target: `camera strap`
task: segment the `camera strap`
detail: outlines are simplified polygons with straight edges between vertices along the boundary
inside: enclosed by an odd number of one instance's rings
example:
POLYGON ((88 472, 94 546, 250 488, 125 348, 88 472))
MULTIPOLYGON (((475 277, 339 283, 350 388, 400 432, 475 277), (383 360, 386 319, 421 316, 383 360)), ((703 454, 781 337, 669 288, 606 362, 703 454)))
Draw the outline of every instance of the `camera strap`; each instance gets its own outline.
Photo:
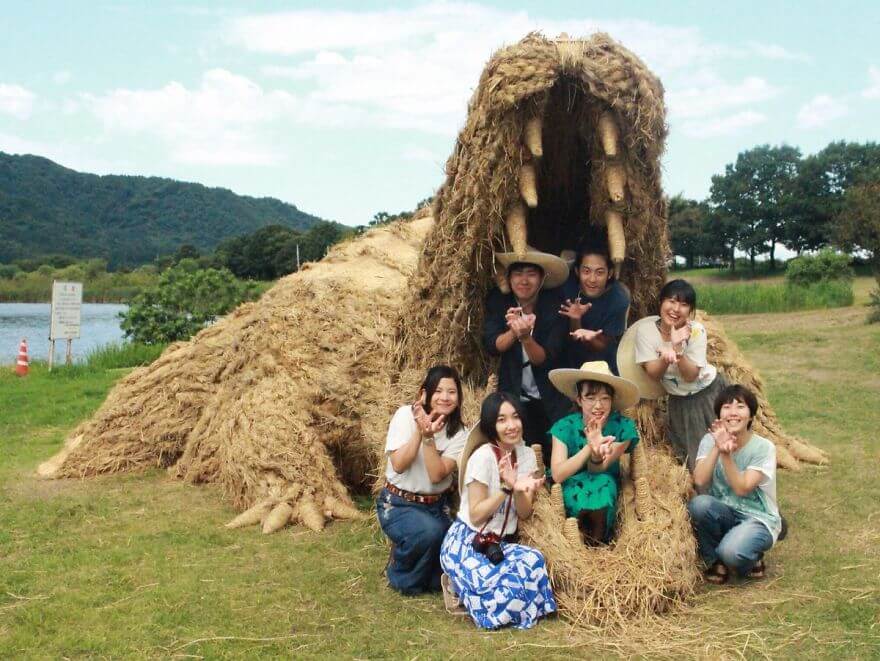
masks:
MULTIPOLYGON (((505 513, 499 538, 505 537, 505 531, 511 507, 513 506, 513 491, 506 498, 504 503, 505 509, 505 513)), ((502 454, 502 450, 494 443, 490 443, 490 446, 496 459, 496 463, 500 465, 502 454)), ((511 453, 511 466, 516 469, 517 461, 515 448, 511 453)), ((483 525, 478 532, 478 535, 482 535, 485 529, 494 517, 494 513, 483 525)))

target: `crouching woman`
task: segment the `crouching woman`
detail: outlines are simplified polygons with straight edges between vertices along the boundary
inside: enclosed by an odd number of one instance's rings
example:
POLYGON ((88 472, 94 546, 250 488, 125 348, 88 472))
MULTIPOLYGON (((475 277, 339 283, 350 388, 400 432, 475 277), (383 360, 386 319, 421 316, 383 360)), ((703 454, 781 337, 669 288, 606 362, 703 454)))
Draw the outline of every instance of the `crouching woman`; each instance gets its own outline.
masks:
POLYGON ((456 369, 446 366, 433 366, 427 373, 415 404, 401 406, 392 417, 387 435, 385 451, 387 459, 386 482, 377 499, 377 513, 380 527, 393 544, 386 572, 390 586, 401 593, 409 595, 439 590, 441 571, 439 561, 440 547, 451 521, 448 511, 448 492, 452 482, 452 473, 465 444, 466 434, 461 418, 462 399, 460 379, 456 369))
POLYGON ((688 509, 699 547, 699 552, 707 568, 705 576, 708 582, 719 584, 726 582, 731 572, 754 578, 762 578, 765 572, 763 557, 779 537, 782 525, 776 498, 776 450, 772 442, 752 432, 752 426, 757 410, 756 395, 740 384, 724 387, 714 402, 716 419, 699 445, 693 475, 695 486, 699 494, 689 502, 688 509))
POLYGON ((460 477, 461 504, 458 516, 445 537, 441 550, 441 564, 461 602, 477 626, 489 630, 509 625, 523 629, 531 628, 540 617, 556 611, 557 605, 553 596, 543 556, 538 550, 514 542, 519 519, 530 517, 536 491, 543 486, 544 478, 534 478, 537 468, 534 451, 524 444, 522 412, 518 401, 508 393, 498 392, 488 396, 482 405, 479 424, 470 432, 461 460, 460 477))

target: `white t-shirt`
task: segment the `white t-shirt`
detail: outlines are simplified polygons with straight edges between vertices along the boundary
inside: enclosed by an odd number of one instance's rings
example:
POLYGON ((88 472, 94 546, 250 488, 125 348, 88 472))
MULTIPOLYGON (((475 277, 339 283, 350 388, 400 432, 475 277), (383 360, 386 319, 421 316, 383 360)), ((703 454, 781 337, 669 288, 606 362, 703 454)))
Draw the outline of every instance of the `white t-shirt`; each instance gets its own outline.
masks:
MULTIPOLYGON (((473 530, 479 530, 480 526, 473 525, 470 519, 468 491, 467 486, 470 482, 477 481, 487 485, 490 496, 501 491, 501 481, 497 460, 491 446, 487 443, 477 449, 469 458, 465 471, 465 488, 461 496, 458 517, 473 530)), ((507 525, 502 532, 506 505, 510 501, 507 498, 493 515, 483 531, 504 535, 513 534, 517 528, 517 515, 511 499, 511 511, 507 519, 507 525)), ((535 454, 531 448, 520 442, 515 448, 517 463, 517 472, 519 476, 527 475, 532 476, 537 469, 535 454)))
MULTIPOLYGON (((450 486, 453 479, 452 473, 438 483, 431 483, 423 457, 424 447, 420 447, 415 459, 404 473, 396 473, 390 459, 390 453, 405 445, 417 430, 417 425, 410 405, 404 405, 397 410, 391 420, 386 439, 385 454, 387 458, 386 480, 400 489, 424 495, 444 493, 450 486)), ((446 426, 434 436, 436 448, 441 457, 452 459, 457 462, 463 450, 467 437, 467 431, 463 426, 449 439, 446 426)))
POLYGON ((522 355, 523 365, 529 364, 523 367, 522 371, 521 390, 522 395, 521 399, 542 399, 536 382, 531 364, 530 359, 524 347, 522 347, 522 355))
MULTIPOLYGON (((756 434, 752 434, 749 441, 730 456, 740 472, 755 470, 764 475, 757 488, 745 496, 736 495, 727 480, 727 476, 720 458, 716 463, 711 484, 708 493, 744 515, 757 519, 769 529, 775 543, 781 530, 781 519, 777 505, 776 448, 772 442, 756 434)), ((709 455, 715 444, 714 438, 708 433, 701 439, 695 463, 699 463, 709 455)))
MULTIPOLYGON (((671 395, 686 396, 701 391, 713 382, 717 374, 716 368, 707 362, 707 333, 705 328, 700 322, 690 321, 691 335, 685 344, 684 356, 700 368, 697 378, 691 382, 684 380, 677 365, 670 365, 663 374, 661 382, 667 393, 671 395)), ((671 346, 669 342, 664 341, 656 324, 643 323, 637 330, 635 340, 635 362, 640 364, 658 359, 658 348, 671 346)))

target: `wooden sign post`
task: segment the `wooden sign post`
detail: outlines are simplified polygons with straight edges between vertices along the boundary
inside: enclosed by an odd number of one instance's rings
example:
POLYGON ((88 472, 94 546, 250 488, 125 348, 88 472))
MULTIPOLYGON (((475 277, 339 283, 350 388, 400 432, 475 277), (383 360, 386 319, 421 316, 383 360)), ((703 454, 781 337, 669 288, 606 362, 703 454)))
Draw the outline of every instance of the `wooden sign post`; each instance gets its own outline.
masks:
POLYGON ((72 362, 72 339, 80 337, 80 331, 82 296, 82 283, 53 281, 52 294, 50 335, 49 364, 48 368, 50 372, 54 363, 55 341, 64 338, 67 342, 65 363, 69 366, 72 362))

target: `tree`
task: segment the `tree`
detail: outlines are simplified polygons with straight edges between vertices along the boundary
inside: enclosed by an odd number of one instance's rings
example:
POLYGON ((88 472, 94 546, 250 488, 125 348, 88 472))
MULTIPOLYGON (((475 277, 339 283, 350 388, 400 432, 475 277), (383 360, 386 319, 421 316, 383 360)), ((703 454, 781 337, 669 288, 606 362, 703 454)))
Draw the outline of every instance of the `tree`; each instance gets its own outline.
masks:
POLYGON ((135 296, 126 312, 120 313, 121 327, 126 337, 136 342, 147 344, 165 343, 187 339, 241 302, 252 296, 253 290, 236 279, 230 271, 213 269, 189 271, 184 267, 177 266, 167 270, 161 275, 156 289, 148 290, 135 296))
POLYGON ((693 268, 698 259, 709 259, 727 255, 725 251, 720 250, 716 238, 711 231, 710 222, 710 210, 707 204, 684 198, 680 193, 668 200, 668 211, 670 238, 674 254, 684 257, 688 268, 693 268))
POLYGON ((852 186, 845 192, 842 208, 836 219, 836 242, 847 251, 862 250, 867 252, 878 287, 871 293, 871 304, 874 309, 870 316, 871 321, 880 321, 880 169, 871 174, 873 181, 852 186))
POLYGON ((840 141, 831 143, 821 151, 805 158, 802 162, 795 184, 793 211, 786 230, 786 246, 799 253, 805 250, 815 250, 830 245, 834 240, 835 231, 834 224, 843 206, 845 191, 873 170, 880 167, 880 144, 871 142, 860 144, 840 141))
POLYGON ((735 164, 726 166, 725 174, 712 177, 711 199, 728 220, 736 219, 741 225, 736 246, 748 253, 753 269, 756 255, 770 252, 771 268, 775 268, 775 247, 784 241, 786 221, 791 214, 795 182, 801 157, 800 151, 796 148, 785 145, 774 147, 763 145, 739 154, 735 164))

